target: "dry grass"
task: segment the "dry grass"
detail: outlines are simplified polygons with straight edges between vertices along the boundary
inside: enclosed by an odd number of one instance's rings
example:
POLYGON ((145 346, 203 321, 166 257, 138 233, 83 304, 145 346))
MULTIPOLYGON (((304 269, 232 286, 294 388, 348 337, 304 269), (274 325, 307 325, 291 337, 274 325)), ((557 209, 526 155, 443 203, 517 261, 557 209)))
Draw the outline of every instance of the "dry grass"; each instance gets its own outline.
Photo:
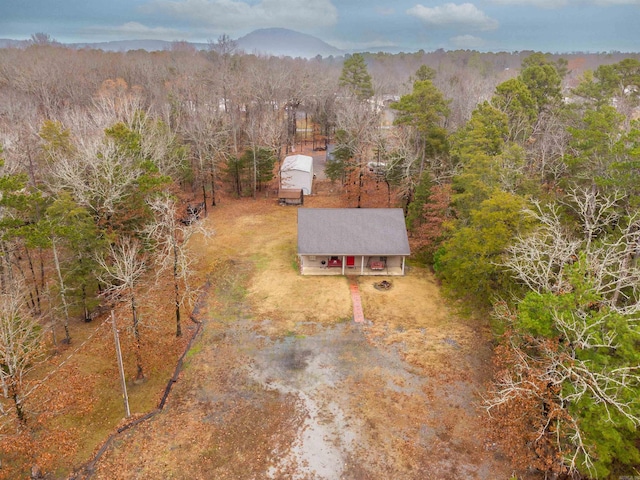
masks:
MULTIPOLYGON (((215 478, 225 479, 262 478, 276 456, 289 450, 302 421, 295 398, 261 388, 248 378, 243 367, 251 361, 244 348, 259 348, 263 334, 273 341, 284 337, 310 335, 353 317, 348 281, 345 277, 302 277, 296 265, 296 208, 278 206, 275 198, 224 200, 202 223, 215 232, 211 238, 193 237, 191 247, 200 254, 196 264, 198 283, 212 282, 200 318, 207 319, 206 330, 191 355, 164 413, 121 436, 100 463, 96 478, 215 478)), ((428 380, 416 390, 404 374, 392 373, 375 364, 360 365, 361 371, 343 385, 355 423, 360 424, 362 436, 373 449, 369 452, 355 449, 346 463, 345 478, 399 478, 424 478, 424 471, 471 478, 460 464, 470 465, 485 462, 500 475, 505 469, 480 449, 485 431, 472 404, 474 391, 488 374, 487 361, 490 352, 486 326, 461 320, 447 307, 430 272, 413 267, 405 277, 385 278, 393 283, 389 291, 379 291, 372 285, 385 277, 359 277, 359 284, 365 316, 370 322, 363 330, 369 348, 401 357, 411 365, 417 376, 428 380)), ((106 395, 118 390, 114 367, 110 366, 108 383, 100 378, 91 388, 91 398, 97 400, 82 420, 78 412, 58 419, 59 428, 73 428, 64 439, 73 453, 63 461, 48 463, 58 466, 58 479, 70 468, 88 459, 89 453, 115 427, 121 406, 118 397, 106 395)), ((150 381, 131 390, 136 412, 153 410, 181 344, 172 343, 144 351, 152 373, 150 381)), ((335 185, 320 183, 317 195, 306 198, 305 207, 342 207, 335 185)), ((143 313, 149 332, 170 332, 173 327, 171 316, 148 307, 143 313)), ((100 362, 110 363, 113 351, 105 331, 103 346, 90 353, 95 359, 77 363, 94 373, 100 362)), ((167 291, 163 287, 153 292, 157 305, 166 303, 167 291)), ((58 449, 48 448, 49 455, 62 455, 58 449)), ((293 472, 283 472, 283 478, 290 478, 293 472)))
MULTIPOLYGON (((370 323, 364 330, 370 344, 379 349, 396 352, 420 374, 432 379, 417 392, 412 393, 403 376, 391 376, 377 365, 365 367, 348 386, 352 409, 365 427, 363 433, 369 445, 375 445, 376 459, 370 453, 355 449, 346 471, 348 478, 373 478, 377 476, 405 472, 405 478, 422 478, 426 470, 442 476, 469 476, 474 464, 484 463, 502 474, 506 466, 492 459, 492 454, 481 449, 487 435, 474 404, 474 392, 487 377, 490 333, 486 325, 458 318, 445 303, 431 272, 412 266, 405 277, 390 277, 391 289, 382 292, 373 286, 384 277, 358 277, 365 316, 370 323), (390 382, 398 391, 384 387, 390 382), (461 454, 464 461, 452 459, 461 454)), ((313 334, 318 329, 353 317, 347 279, 343 277, 303 277, 298 273, 295 254, 296 208, 276 206, 274 201, 264 200, 247 200, 217 209, 210 219, 217 231, 216 237, 206 244, 207 255, 224 254, 239 264, 250 265, 245 299, 255 330, 272 337, 313 334)), ((305 207, 339 206, 333 192, 308 199, 305 207)))

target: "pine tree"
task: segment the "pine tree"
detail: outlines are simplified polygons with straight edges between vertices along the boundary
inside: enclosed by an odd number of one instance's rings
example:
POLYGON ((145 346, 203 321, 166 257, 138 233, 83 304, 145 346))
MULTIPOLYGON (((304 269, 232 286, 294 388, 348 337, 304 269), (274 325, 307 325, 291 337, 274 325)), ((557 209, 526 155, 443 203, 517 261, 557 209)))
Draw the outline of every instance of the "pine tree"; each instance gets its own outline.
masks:
POLYGON ((363 54, 356 53, 347 58, 344 63, 341 75, 339 79, 340 86, 345 87, 359 99, 364 100, 370 99, 374 94, 374 90, 372 84, 372 79, 368 71, 363 54))

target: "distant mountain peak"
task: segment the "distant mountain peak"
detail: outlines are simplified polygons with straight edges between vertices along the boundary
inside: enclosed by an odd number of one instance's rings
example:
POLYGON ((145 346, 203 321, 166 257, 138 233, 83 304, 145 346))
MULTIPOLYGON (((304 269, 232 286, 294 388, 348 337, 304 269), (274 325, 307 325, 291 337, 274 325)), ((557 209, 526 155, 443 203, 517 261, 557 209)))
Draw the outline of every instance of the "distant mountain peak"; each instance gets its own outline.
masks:
POLYGON ((345 53, 337 48, 312 35, 284 28, 264 28, 253 31, 237 40, 238 47, 248 53, 264 54, 268 55, 312 58, 318 55, 325 57, 332 55, 338 56, 345 53))
MULTIPOLYGON (((344 55, 345 52, 312 35, 285 28, 261 28, 235 40, 239 48, 248 54, 256 54, 276 56, 284 56, 308 58, 313 58, 319 55, 323 57, 344 55)), ((173 42, 162 40, 151 40, 137 39, 135 40, 119 40, 100 42, 69 43, 64 46, 80 49, 84 48, 123 52, 140 49, 150 51, 168 50, 172 48, 173 42)), ((19 41, 7 39, 0 39, 0 48, 12 47, 23 48, 29 45, 29 40, 19 41)), ((199 50, 208 48, 208 44, 200 43, 189 43, 199 50)))

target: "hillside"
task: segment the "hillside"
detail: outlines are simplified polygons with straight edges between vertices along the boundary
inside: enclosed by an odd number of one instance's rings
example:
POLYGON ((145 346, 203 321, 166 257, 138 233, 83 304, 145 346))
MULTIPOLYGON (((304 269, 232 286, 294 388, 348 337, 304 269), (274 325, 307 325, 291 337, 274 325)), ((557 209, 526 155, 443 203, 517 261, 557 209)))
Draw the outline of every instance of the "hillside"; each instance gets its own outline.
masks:
MULTIPOLYGON (((346 53, 314 36, 288 29, 280 28, 268 28, 257 30, 237 39, 238 48, 250 54, 312 58, 318 55, 325 57, 332 55, 337 56, 346 53)), ((93 49, 114 52, 124 52, 132 50, 160 51, 172 49, 175 42, 162 40, 142 39, 126 40, 100 42, 91 42, 62 44, 68 47, 79 49, 93 49)), ((25 48, 31 43, 27 40, 18 40, 2 38, 0 42, 0 48, 25 48)), ((200 51, 208 48, 208 43, 186 42, 200 51)))
POLYGON ((311 58, 320 55, 324 57, 332 55, 336 56, 344 54, 344 51, 334 47, 314 36, 283 28, 268 28, 256 30, 237 40, 238 46, 247 53, 269 54, 277 56, 285 56, 311 58))

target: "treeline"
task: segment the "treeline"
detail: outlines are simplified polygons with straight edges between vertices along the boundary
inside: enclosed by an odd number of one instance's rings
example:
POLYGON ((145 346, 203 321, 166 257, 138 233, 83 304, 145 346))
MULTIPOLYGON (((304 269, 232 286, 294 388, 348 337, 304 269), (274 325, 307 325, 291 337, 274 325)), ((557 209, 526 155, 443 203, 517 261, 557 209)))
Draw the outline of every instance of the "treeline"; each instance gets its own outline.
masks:
MULTIPOLYGON (((484 403, 514 460, 548 474, 605 478, 615 474, 631 474, 639 463, 640 387, 640 193, 638 179, 640 164, 640 61, 630 58, 585 72, 573 89, 562 88, 568 72, 568 62, 534 53, 524 60, 518 75, 497 85, 491 98, 476 105, 469 120, 455 132, 443 131, 447 111, 431 80, 416 80, 412 91, 393 106, 399 113, 394 122, 406 131, 420 178, 406 219, 423 260, 432 264, 445 289, 477 315, 491 315, 497 339, 495 385, 484 403)), ((392 165, 398 149, 389 156, 392 165)))
POLYGON ((550 475, 599 478, 632 473, 640 461, 638 426, 640 422, 640 216, 640 62, 633 57, 585 71, 573 87, 568 86, 569 61, 535 52, 524 59, 517 75, 497 84, 491 96, 474 107, 469 119, 456 129, 450 128, 451 102, 435 84, 439 72, 423 64, 412 76, 412 90, 391 104, 394 128, 381 129, 374 88, 363 56, 355 55, 345 61, 339 83, 353 93, 351 98, 341 98, 336 113, 336 149, 326 171, 331 178, 342 181, 351 206, 368 206, 366 196, 372 176, 387 184, 390 194, 405 210, 415 257, 432 266, 447 292, 475 315, 491 317, 497 342, 495 383, 484 403, 503 445, 518 465, 550 475))
MULTIPOLYGON (((638 289, 638 126, 635 118, 640 90, 640 61, 609 56, 563 58, 535 53, 487 54, 466 51, 405 54, 357 54, 344 59, 269 58, 236 53, 234 43, 224 36, 202 53, 182 46, 171 51, 114 53, 69 49, 45 42, 22 49, 0 49, 0 142, 3 147, 0 186, 0 368, 3 401, 0 413, 29 423, 27 373, 41 353, 44 334, 51 331, 55 342, 71 342, 70 321, 90 319, 100 303, 125 301, 131 313, 131 331, 139 350, 138 286, 149 281, 149 270, 169 271, 175 293, 176 335, 181 335, 181 311, 194 297, 187 240, 200 226, 185 216, 184 196, 212 208, 225 198, 258 195, 272 180, 277 163, 301 139, 298 130, 302 117, 312 126, 313 135, 336 144, 326 174, 342 184, 348 206, 369 207, 371 185, 385 186, 385 204, 404 207, 416 257, 433 266, 448 292, 481 314, 493 314, 498 346, 499 377, 487 407, 510 440, 514 457, 544 472, 601 476, 638 462, 638 289)), ((145 377, 144 358, 137 354, 137 377, 145 377)))

